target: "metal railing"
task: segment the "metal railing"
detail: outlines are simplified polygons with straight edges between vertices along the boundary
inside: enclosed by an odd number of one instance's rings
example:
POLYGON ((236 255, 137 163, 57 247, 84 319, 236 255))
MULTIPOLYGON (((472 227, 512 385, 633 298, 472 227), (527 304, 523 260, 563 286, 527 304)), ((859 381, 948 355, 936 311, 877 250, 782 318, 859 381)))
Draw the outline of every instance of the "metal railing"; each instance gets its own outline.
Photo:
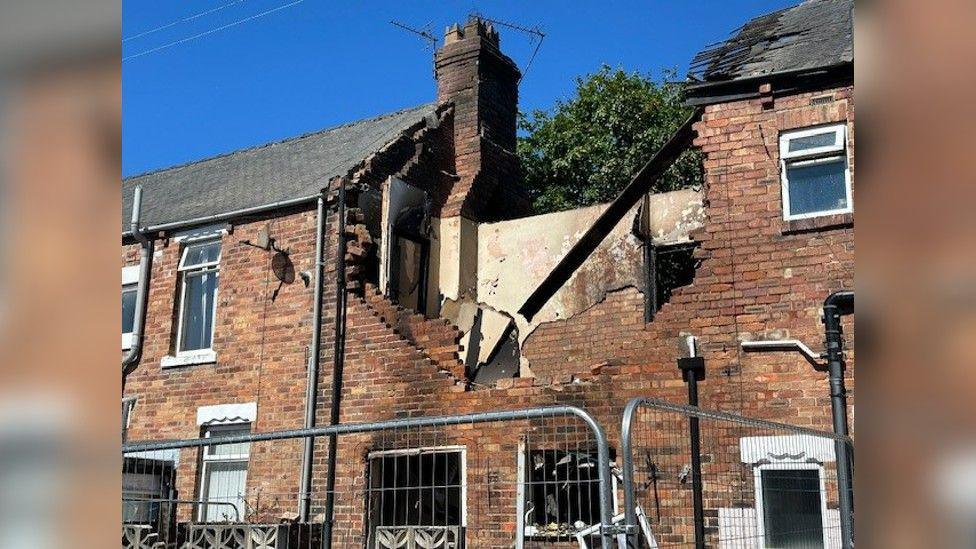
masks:
POLYGON ((403 548, 524 547, 610 547, 623 516, 615 516, 610 451, 604 430, 586 411, 569 405, 451 416, 421 417, 278 432, 250 433, 246 424, 203 425, 203 437, 183 440, 131 442, 123 445, 123 546, 141 549, 182 548, 204 549, 364 547, 371 549, 403 548), (299 491, 302 449, 307 438, 317 446, 310 495, 299 491), (337 436, 337 481, 331 499, 324 486, 329 435, 337 436), (328 498, 335 501, 330 540, 326 537, 324 509, 328 498), (297 512, 301 501, 310 502, 309 521, 300 523, 297 512))
POLYGON ((637 398, 629 402, 625 409, 621 425, 624 501, 629 547, 718 547, 726 549, 780 547, 827 548, 852 547, 853 536, 845 540, 844 532, 852 532, 853 513, 842 511, 841 487, 852 486, 844 471, 837 470, 837 451, 853 454, 852 440, 826 432, 654 400, 637 398), (692 442, 692 433, 700 433, 698 443, 692 442))

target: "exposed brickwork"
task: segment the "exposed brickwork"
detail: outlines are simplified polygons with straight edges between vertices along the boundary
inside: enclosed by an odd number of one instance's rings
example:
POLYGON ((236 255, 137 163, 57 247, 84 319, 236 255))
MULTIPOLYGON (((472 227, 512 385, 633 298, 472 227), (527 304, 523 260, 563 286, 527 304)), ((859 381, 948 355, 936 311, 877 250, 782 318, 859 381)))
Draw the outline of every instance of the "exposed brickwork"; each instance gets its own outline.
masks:
MULTIPOLYGON (((297 277, 293 283, 284 285, 273 302, 271 296, 279 284, 271 270, 272 254, 240 243, 244 239, 256 240, 257 232, 270 223, 271 234, 280 248, 289 250, 296 271, 313 271, 315 210, 286 213, 270 219, 234 225, 231 233, 222 237, 222 254, 214 344, 217 363, 163 369, 160 364, 163 357, 172 353, 176 337, 177 269, 181 247, 172 239, 157 242, 148 301, 144 351, 140 363, 126 381, 126 395, 138 398, 130 423, 129 439, 195 438, 201 435, 196 419, 198 407, 219 404, 256 402, 258 411, 254 431, 268 431, 292 428, 302 425, 307 346, 310 338, 312 293, 297 277)), ((300 443, 283 443, 272 460, 254 460, 254 494, 261 490, 277 494, 297 490, 297 479, 290 477, 300 464, 300 443)), ((190 499, 198 493, 195 452, 184 451, 177 483, 180 493, 190 499)), ((137 261, 136 246, 123 247, 123 266, 137 261)))
POLYGON ((389 299, 385 298, 375 286, 367 285, 364 298, 366 306, 377 314, 379 319, 395 330, 400 337, 408 341, 430 358, 435 366, 450 373, 458 380, 463 381, 465 377, 464 365, 459 360, 459 341, 462 335, 460 331, 448 321, 443 319, 429 319, 422 315, 394 304, 389 299))
POLYGON ((618 361, 636 351, 641 339, 640 334, 644 331, 643 314, 644 302, 642 293, 631 287, 609 293, 604 300, 570 319, 557 321, 541 325, 528 337, 523 347, 523 354, 529 361, 532 372, 536 377, 549 378, 558 383, 571 383, 575 376, 588 373, 610 362, 618 361))

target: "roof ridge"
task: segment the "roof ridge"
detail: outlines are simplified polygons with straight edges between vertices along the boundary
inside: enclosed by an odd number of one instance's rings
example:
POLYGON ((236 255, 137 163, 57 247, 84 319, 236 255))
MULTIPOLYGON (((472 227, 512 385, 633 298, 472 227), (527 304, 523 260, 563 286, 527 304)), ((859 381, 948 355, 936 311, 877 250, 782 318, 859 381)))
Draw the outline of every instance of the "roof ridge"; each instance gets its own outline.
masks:
POLYGON ((303 133, 298 135, 246 147, 174 165, 156 169, 122 178, 122 184, 147 176, 159 174, 184 168, 209 161, 227 157, 239 153, 254 151, 273 146, 287 143, 366 123, 379 121, 413 111, 431 107, 439 103, 434 101, 385 113, 368 118, 361 119, 303 133))

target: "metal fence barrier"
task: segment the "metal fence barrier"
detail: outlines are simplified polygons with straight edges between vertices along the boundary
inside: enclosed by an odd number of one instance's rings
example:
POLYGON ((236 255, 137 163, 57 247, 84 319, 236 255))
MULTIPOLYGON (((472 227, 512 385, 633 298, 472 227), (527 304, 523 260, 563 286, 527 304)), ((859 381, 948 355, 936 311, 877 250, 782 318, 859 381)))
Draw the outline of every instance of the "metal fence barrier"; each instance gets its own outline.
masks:
POLYGON ((444 417, 411 418, 371 423, 351 423, 305 430, 254 433, 249 424, 227 420, 201 425, 201 438, 123 444, 123 547, 139 549, 305 549, 329 547, 381 549, 459 549, 465 547, 598 547, 609 549, 624 515, 615 516, 610 451, 604 429, 586 412, 576 407, 561 406, 444 417), (325 468, 329 435, 337 435, 338 444, 332 539, 324 539, 325 468), (305 438, 314 440, 312 494, 300 494, 301 458, 305 438), (310 502, 310 520, 299 523, 298 508, 303 499, 310 502))
POLYGON ((853 532, 853 513, 841 513, 840 486, 852 486, 844 472, 837 469, 837 451, 853 452, 852 440, 830 433, 649 399, 634 399, 626 405, 621 428, 626 523, 635 526, 628 537, 629 547, 714 547, 726 549, 785 548, 827 548, 852 547, 852 535, 844 542, 844 532, 853 532), (693 442, 691 432, 701 432, 698 443, 693 442))

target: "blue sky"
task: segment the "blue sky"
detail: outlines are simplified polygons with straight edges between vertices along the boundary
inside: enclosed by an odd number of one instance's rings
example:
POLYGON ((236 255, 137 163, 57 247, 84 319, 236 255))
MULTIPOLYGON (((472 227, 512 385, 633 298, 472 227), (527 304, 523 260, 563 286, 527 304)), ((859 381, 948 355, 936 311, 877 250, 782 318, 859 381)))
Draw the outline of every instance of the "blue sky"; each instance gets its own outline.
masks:
MULTIPOLYGON (((793 0, 626 0, 597 2, 432 0, 350 2, 326 0, 306 0, 263 17, 138 57, 142 53, 296 1, 290 0, 228 0, 123 0, 122 39, 225 5, 211 14, 123 42, 122 85, 123 117, 123 176, 128 176, 287 137, 431 101, 435 96, 431 50, 418 38, 389 24, 391 20, 429 29, 440 38, 445 27, 475 11, 495 19, 541 28, 547 35, 520 88, 520 109, 549 108, 555 100, 572 96, 575 77, 595 71, 603 64, 660 76, 663 69, 675 68, 683 75, 692 56, 705 45, 721 40, 749 18, 797 3, 793 0)), ((535 47, 527 35, 500 27, 502 49, 523 68, 535 47)))

